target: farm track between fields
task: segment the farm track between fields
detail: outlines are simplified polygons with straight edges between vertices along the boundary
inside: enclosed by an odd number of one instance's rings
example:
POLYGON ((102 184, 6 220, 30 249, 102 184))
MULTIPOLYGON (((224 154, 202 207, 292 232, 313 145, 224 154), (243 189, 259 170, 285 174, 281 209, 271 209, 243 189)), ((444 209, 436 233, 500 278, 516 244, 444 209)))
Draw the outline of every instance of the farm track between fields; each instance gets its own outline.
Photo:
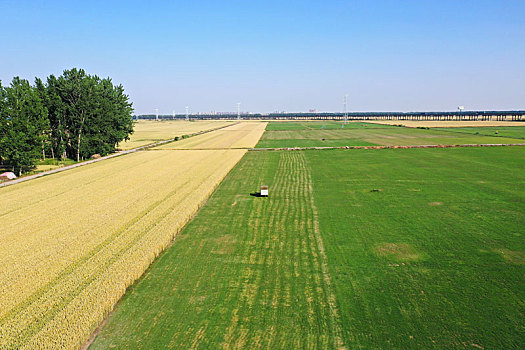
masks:
POLYGON ((433 148, 445 148, 468 147, 494 147, 517 146, 525 146, 525 143, 516 143, 514 144, 469 144, 447 145, 419 145, 397 146, 350 146, 328 147, 287 147, 265 148, 249 148, 248 151, 278 151, 311 150, 321 150, 344 149, 410 149, 433 148))
POLYGON ((502 147, 521 146, 525 146, 525 143, 512 143, 508 144, 466 144, 444 145, 414 145, 392 146, 330 146, 324 147, 320 146, 316 147, 270 147, 260 148, 242 147, 220 148, 189 148, 167 149, 149 149, 148 151, 170 150, 174 151, 183 150, 232 150, 265 151, 283 151, 306 150, 321 150, 344 149, 406 149, 429 148, 445 148, 468 147, 502 147))

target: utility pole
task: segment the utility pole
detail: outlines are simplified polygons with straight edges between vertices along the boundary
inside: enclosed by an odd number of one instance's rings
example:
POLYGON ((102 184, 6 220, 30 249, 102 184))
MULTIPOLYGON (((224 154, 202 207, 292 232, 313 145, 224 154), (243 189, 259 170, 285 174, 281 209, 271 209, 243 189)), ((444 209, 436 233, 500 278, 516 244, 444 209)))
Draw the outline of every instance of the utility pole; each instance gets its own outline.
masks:
POLYGON ((175 117, 175 110, 173 110, 172 113, 172 118, 174 121, 175 117))
POLYGON ((347 104, 347 100, 348 94, 345 94, 344 97, 344 122, 346 123, 348 121, 347 104))
POLYGON ((158 108, 155 108, 156 120, 157 122, 158 120, 158 108))
POLYGON ((186 113, 185 120, 188 121, 189 121, 189 108, 187 105, 185 108, 186 113))
POLYGON ((240 107, 241 103, 239 101, 237 104, 237 120, 240 120, 241 119, 240 114, 240 107))
POLYGON ((348 94, 345 94, 343 97, 343 112, 344 110, 343 117, 344 115, 343 119, 342 128, 344 128, 344 126, 347 122, 348 121, 347 106, 347 100, 348 94))
POLYGON ((464 109, 464 106, 458 106, 459 116, 459 120, 463 120, 462 118, 462 114, 461 114, 464 109))

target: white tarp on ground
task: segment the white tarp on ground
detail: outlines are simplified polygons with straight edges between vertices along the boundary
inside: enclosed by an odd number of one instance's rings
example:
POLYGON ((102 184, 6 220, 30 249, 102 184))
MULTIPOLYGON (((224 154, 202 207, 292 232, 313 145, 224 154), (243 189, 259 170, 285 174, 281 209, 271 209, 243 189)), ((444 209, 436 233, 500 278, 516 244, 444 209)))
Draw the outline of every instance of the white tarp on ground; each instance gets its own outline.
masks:
POLYGON ((1 174, 0 175, 0 180, 10 180, 15 179, 18 177, 12 172, 5 172, 1 174))

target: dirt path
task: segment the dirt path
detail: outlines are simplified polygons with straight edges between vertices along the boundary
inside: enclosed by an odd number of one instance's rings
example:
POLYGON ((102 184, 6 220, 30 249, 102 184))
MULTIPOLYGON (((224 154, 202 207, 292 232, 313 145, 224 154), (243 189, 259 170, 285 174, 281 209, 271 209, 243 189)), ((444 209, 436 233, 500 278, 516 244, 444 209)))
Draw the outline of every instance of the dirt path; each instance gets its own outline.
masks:
POLYGON ((249 148, 248 151, 268 151, 291 150, 289 151, 298 150, 318 150, 341 149, 399 149, 422 148, 444 148, 467 147, 491 147, 514 146, 525 146, 525 143, 516 143, 514 144, 470 144, 448 145, 415 145, 393 146, 351 146, 329 147, 299 147, 263 148, 249 148))

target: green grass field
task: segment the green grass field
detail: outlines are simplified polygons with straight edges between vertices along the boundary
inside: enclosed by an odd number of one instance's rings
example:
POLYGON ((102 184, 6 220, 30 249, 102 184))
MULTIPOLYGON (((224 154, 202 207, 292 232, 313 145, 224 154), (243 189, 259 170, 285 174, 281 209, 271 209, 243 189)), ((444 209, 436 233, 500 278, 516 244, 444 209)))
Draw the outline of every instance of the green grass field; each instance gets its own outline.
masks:
POLYGON ((271 131, 299 130, 321 130, 328 129, 326 130, 337 129, 343 129, 386 128, 395 128, 395 126, 380 124, 367 123, 357 122, 349 122, 345 123, 336 121, 306 121, 302 122, 272 122, 268 124, 266 130, 271 131))
POLYGON ((519 348, 525 341, 524 301, 525 243, 523 236, 525 201, 525 147, 504 148, 355 150, 249 152, 225 180, 195 218, 138 283, 129 290, 94 343, 92 349, 122 348, 131 349, 188 348, 415 348, 519 348), (249 195, 261 184, 270 185, 270 198, 260 198, 249 195))
POLYGON ((498 137, 505 137, 521 139, 525 139, 525 126, 501 126, 497 127, 479 127, 445 128, 440 128, 436 130, 443 130, 461 133, 475 134, 491 136, 498 137))
MULTIPOLYGON (((439 128, 433 129, 424 129, 397 127, 379 128, 374 123, 374 127, 350 127, 343 129, 285 129, 272 130, 281 127, 280 122, 268 123, 267 130, 256 147, 261 148, 298 147, 331 147, 354 146, 383 145, 389 146, 400 145, 472 144, 493 143, 520 143, 524 140, 505 137, 495 137, 444 130, 439 128)), ((353 123, 360 126, 360 123, 353 123)))
POLYGON ((377 348, 467 348, 504 349, 519 348, 525 339, 524 303, 525 241, 523 235, 525 202, 524 147, 490 149, 476 148, 469 149, 395 150, 365 151, 350 154, 343 151, 307 152, 312 169, 316 203, 319 209, 320 227, 336 288, 336 297, 340 306, 346 344, 350 347, 377 348))
POLYGON ((376 143, 368 142, 361 138, 362 132, 356 133, 349 129, 337 130, 298 130, 276 131, 267 131, 264 133, 256 147, 261 148, 299 147, 331 147, 354 146, 362 146, 377 145, 376 143))

